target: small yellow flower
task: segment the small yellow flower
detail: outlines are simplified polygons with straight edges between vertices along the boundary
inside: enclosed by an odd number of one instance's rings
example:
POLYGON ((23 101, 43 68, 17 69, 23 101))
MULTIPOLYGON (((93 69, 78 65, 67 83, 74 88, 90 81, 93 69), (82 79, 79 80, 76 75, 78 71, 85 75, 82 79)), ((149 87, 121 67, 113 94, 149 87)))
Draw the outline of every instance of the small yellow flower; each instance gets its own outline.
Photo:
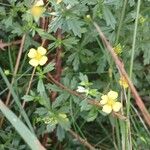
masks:
POLYGON ((143 25, 145 23, 146 19, 145 17, 141 16, 140 15, 139 22, 143 25))
POLYGON ((102 111, 108 114, 112 112, 112 111, 117 112, 121 109, 122 105, 120 102, 117 102, 118 94, 118 93, 114 91, 109 91, 107 95, 103 95, 101 98, 102 100, 100 102, 101 105, 103 105, 103 107, 102 111))
POLYGON ((30 11, 32 12, 30 13, 34 16, 32 17, 38 17, 43 16, 41 15, 45 12, 45 8, 42 6, 44 6, 44 2, 42 0, 38 0, 33 6, 30 11))
POLYGON ((122 53, 122 47, 120 43, 113 48, 115 52, 117 55, 122 53))
POLYGON ((10 71, 8 70, 4 70, 4 74, 7 76, 8 75, 10 75, 10 71))
POLYGON ((37 50, 33 48, 30 49, 28 55, 29 59, 30 57, 31 59, 29 62, 29 64, 35 67, 39 65, 41 65, 41 66, 45 64, 46 63, 48 59, 47 56, 45 56, 47 50, 41 46, 37 48, 37 50))
POLYGON ((125 88, 128 88, 128 84, 124 76, 122 76, 119 81, 119 84, 125 88))
POLYGON ((58 4, 62 2, 62 0, 56 0, 57 2, 56 3, 58 4))

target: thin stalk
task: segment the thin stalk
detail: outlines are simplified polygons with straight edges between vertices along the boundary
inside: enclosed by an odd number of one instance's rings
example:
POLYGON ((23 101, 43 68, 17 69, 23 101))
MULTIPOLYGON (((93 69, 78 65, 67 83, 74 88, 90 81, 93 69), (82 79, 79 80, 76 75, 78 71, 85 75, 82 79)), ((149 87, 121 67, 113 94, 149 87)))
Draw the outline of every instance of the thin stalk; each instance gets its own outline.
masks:
MULTIPOLYGON (((26 34, 24 34, 22 38, 20 47, 17 58, 14 70, 13 75, 11 82, 11 87, 13 85, 15 81, 15 77, 18 71, 21 59, 21 58, 23 51, 24 44, 25 42, 26 34)), ((11 91, 9 91, 7 96, 6 103, 5 101, 6 106, 8 106, 10 101, 11 95, 11 91)), ((4 119, 4 117, 2 117, 0 121, 0 127, 2 127, 4 119)))
MULTIPOLYGON (((35 66, 32 72, 31 77, 29 82, 28 87, 26 91, 25 95, 29 95, 28 94, 30 90, 33 79, 35 72, 36 68, 35 66)), ((26 101, 25 103, 25 99, 22 104, 23 109, 24 108, 26 101)))
POLYGON ((117 32, 116 41, 116 45, 118 43, 121 29, 123 22, 124 17, 127 4, 128 0, 125 0, 123 6, 122 12, 121 13, 121 17, 119 23, 119 24, 117 32))
MULTIPOLYGON (((130 70, 129 75, 130 79, 132 79, 133 65, 135 52, 135 48, 136 40, 137 32, 138 24, 139 14, 140 8, 141 0, 138 0, 137 8, 136 17, 134 31, 133 37, 132 48, 131 55, 130 66, 130 70)), ((130 97, 131 96, 127 97, 130 98, 130 97)))
MULTIPOLYGON (((138 22, 140 9, 141 0, 138 0, 137 7, 136 17, 134 30, 133 39, 132 46, 131 55, 130 66, 129 77, 132 81, 133 68, 134 60, 135 51, 136 39, 138 26, 138 22)), ((127 110, 127 116, 129 119, 130 115, 130 109, 131 101, 130 103, 131 95, 130 90, 128 90, 128 95, 127 110)))
POLYGON ((75 138, 83 145, 89 149, 90 150, 96 150, 87 140, 82 138, 76 133, 72 130, 71 129, 67 131, 75 138))

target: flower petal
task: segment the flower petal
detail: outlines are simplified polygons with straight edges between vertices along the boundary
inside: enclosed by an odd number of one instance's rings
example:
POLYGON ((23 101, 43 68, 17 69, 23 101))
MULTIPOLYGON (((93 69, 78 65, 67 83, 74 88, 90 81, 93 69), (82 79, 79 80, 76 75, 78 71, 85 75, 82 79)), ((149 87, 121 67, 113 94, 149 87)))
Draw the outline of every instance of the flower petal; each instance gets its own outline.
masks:
POLYGON ((33 48, 32 47, 29 51, 28 56, 30 58, 34 58, 37 53, 37 51, 33 48))
POLYGON ((62 0, 57 0, 56 4, 57 3, 58 4, 62 2, 62 0))
POLYGON ((33 5, 36 6, 43 6, 44 4, 43 0, 39 0, 33 5))
POLYGON ((80 86, 79 85, 76 91, 80 93, 82 93, 86 92, 86 89, 84 87, 80 86))
POLYGON ((35 59, 31 59, 29 62, 29 64, 35 67, 39 65, 39 64, 38 60, 35 59))
POLYGON ((107 92, 109 93, 107 94, 109 98, 109 99, 116 100, 118 96, 118 93, 114 91, 109 91, 111 92, 107 92))
POLYGON ((117 112, 121 109, 122 105, 120 102, 115 102, 113 106, 111 107, 113 107, 113 111, 117 112))
POLYGON ((113 108, 109 105, 104 105, 102 111, 108 114, 111 113, 112 109, 113 108))
POLYGON ((119 84, 125 88, 128 88, 128 84, 125 78, 123 77, 121 77, 119 81, 119 84))
POLYGON ((47 62, 48 59, 47 56, 41 56, 43 57, 39 60, 39 64, 42 66, 43 65, 47 62))
POLYGON ((105 104, 108 102, 108 96, 106 95, 104 95, 101 97, 102 101, 101 99, 100 104, 104 105, 105 104))
POLYGON ((39 54, 44 55, 45 55, 47 51, 44 47, 40 46, 40 48, 39 46, 37 50, 39 54))

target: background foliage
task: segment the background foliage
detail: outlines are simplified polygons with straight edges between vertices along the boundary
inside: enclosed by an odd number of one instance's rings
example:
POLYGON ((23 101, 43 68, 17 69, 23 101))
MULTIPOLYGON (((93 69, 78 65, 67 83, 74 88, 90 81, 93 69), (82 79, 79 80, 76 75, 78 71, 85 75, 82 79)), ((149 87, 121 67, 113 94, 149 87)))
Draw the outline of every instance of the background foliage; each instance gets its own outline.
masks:
MULTIPOLYGON (((138 15, 138 24, 134 57, 134 63, 132 73, 132 80, 144 102, 148 110, 150 110, 149 100, 150 98, 150 39, 149 35, 150 31, 150 4, 149 0, 143 0, 142 2, 134 0, 64 0, 59 3, 54 0, 45 1, 45 13, 39 18, 35 19, 29 11, 34 2, 27 0, 22 1, 12 0, 0 0, 0 39, 2 40, 0 43, 0 98, 5 102, 9 89, 11 93, 11 100, 9 107, 16 116, 21 116, 20 119, 27 127, 30 133, 35 135, 43 144, 46 137, 48 143, 44 146, 48 149, 86 149, 83 143, 81 143, 68 132, 71 129, 98 149, 106 150, 111 149, 128 150, 126 149, 148 150, 150 146, 150 133, 142 118, 139 110, 136 106, 134 99, 131 96, 129 123, 112 115, 105 115, 100 108, 87 103, 87 98, 100 100, 102 93, 105 94, 111 89, 117 91, 124 106, 122 111, 122 115, 127 116, 128 103, 127 92, 121 88, 118 82, 119 78, 119 74, 115 65, 111 57, 105 49, 101 40, 99 39, 97 31, 93 25, 93 21, 97 22, 111 43, 115 48, 119 43, 121 48, 118 54, 123 61, 126 69, 129 73, 131 62, 133 43, 133 37, 135 26, 135 20, 137 17, 137 6, 140 2, 140 11, 138 15), (48 63, 43 67, 37 67, 29 93, 25 95, 33 68, 28 64, 29 60, 27 54, 30 48, 36 48, 41 45, 43 40, 46 40, 44 46, 48 51, 48 63), (53 76, 58 75, 57 82, 59 82, 70 90, 76 91, 79 85, 81 85, 91 90, 87 95, 83 94, 86 98, 82 98, 74 95, 65 90, 58 84, 51 81, 47 75, 49 71, 53 76), (15 44, 7 47, 8 43, 21 39, 25 35, 26 35, 20 63, 12 88, 10 85, 14 70, 16 61, 18 57, 19 45, 15 44), (22 110, 21 103, 26 100, 26 107, 22 110), (43 27, 44 17, 48 25, 43 27)), ((25 150, 29 149, 29 145, 28 141, 22 139, 19 132, 14 129, 15 125, 8 122, 14 118, 7 118, 0 129, 0 149, 25 150)))

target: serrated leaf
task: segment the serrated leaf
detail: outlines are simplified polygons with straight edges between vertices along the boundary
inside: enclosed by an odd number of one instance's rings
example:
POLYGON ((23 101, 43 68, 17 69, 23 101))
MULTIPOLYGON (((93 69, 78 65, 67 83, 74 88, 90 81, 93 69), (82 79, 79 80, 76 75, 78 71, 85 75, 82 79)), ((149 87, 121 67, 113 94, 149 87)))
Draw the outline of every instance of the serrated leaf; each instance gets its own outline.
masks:
POLYGON ((63 128, 62 130, 62 127, 58 125, 57 127, 56 134, 59 141, 62 141, 65 137, 65 133, 63 128))
POLYGON ((34 97, 29 95, 24 95, 22 98, 23 100, 27 102, 28 101, 33 101, 34 99, 34 97))
POLYGON ((46 126, 47 132, 53 132, 56 127, 56 124, 49 124, 46 126))
POLYGON ((55 42, 56 38, 49 33, 46 32, 42 29, 36 29, 36 30, 40 36, 44 39, 54 40, 55 42))
POLYGON ((90 110, 92 106, 88 104, 87 100, 82 100, 79 105, 80 105, 81 109, 81 111, 86 111, 90 110))
POLYGON ((70 49, 74 47, 74 45, 76 45, 77 44, 79 40, 73 37, 69 37, 71 38, 66 39, 65 38, 62 42, 64 46, 68 49, 70 49))
POLYGON ((39 79, 37 87, 37 91, 40 93, 41 93, 45 92, 45 88, 43 82, 43 80, 41 79, 39 79))
POLYGON ((57 92, 61 92, 62 90, 58 87, 55 85, 50 84, 46 84, 46 88, 49 90, 51 90, 57 92))
POLYGON ((59 106, 61 106, 62 102, 64 102, 69 98, 70 94, 66 92, 64 93, 59 95, 54 102, 53 101, 52 107, 55 108, 59 106))
POLYGON ((94 121, 96 118, 98 114, 98 111, 94 110, 96 109, 91 109, 89 113, 88 112, 87 121, 89 122, 94 121))
POLYGON ((116 20, 113 15, 109 8, 105 6, 103 6, 103 15, 106 22, 107 26, 111 26, 113 30, 114 29, 115 29, 116 20))
POLYGON ((43 72, 44 74, 49 72, 53 70, 54 70, 55 63, 49 63, 49 64, 45 66, 43 72))
POLYGON ((85 24, 83 22, 76 18, 69 18, 71 19, 67 19, 66 22, 69 29, 70 30, 72 30, 75 36, 81 37, 82 30, 82 26, 85 24))

